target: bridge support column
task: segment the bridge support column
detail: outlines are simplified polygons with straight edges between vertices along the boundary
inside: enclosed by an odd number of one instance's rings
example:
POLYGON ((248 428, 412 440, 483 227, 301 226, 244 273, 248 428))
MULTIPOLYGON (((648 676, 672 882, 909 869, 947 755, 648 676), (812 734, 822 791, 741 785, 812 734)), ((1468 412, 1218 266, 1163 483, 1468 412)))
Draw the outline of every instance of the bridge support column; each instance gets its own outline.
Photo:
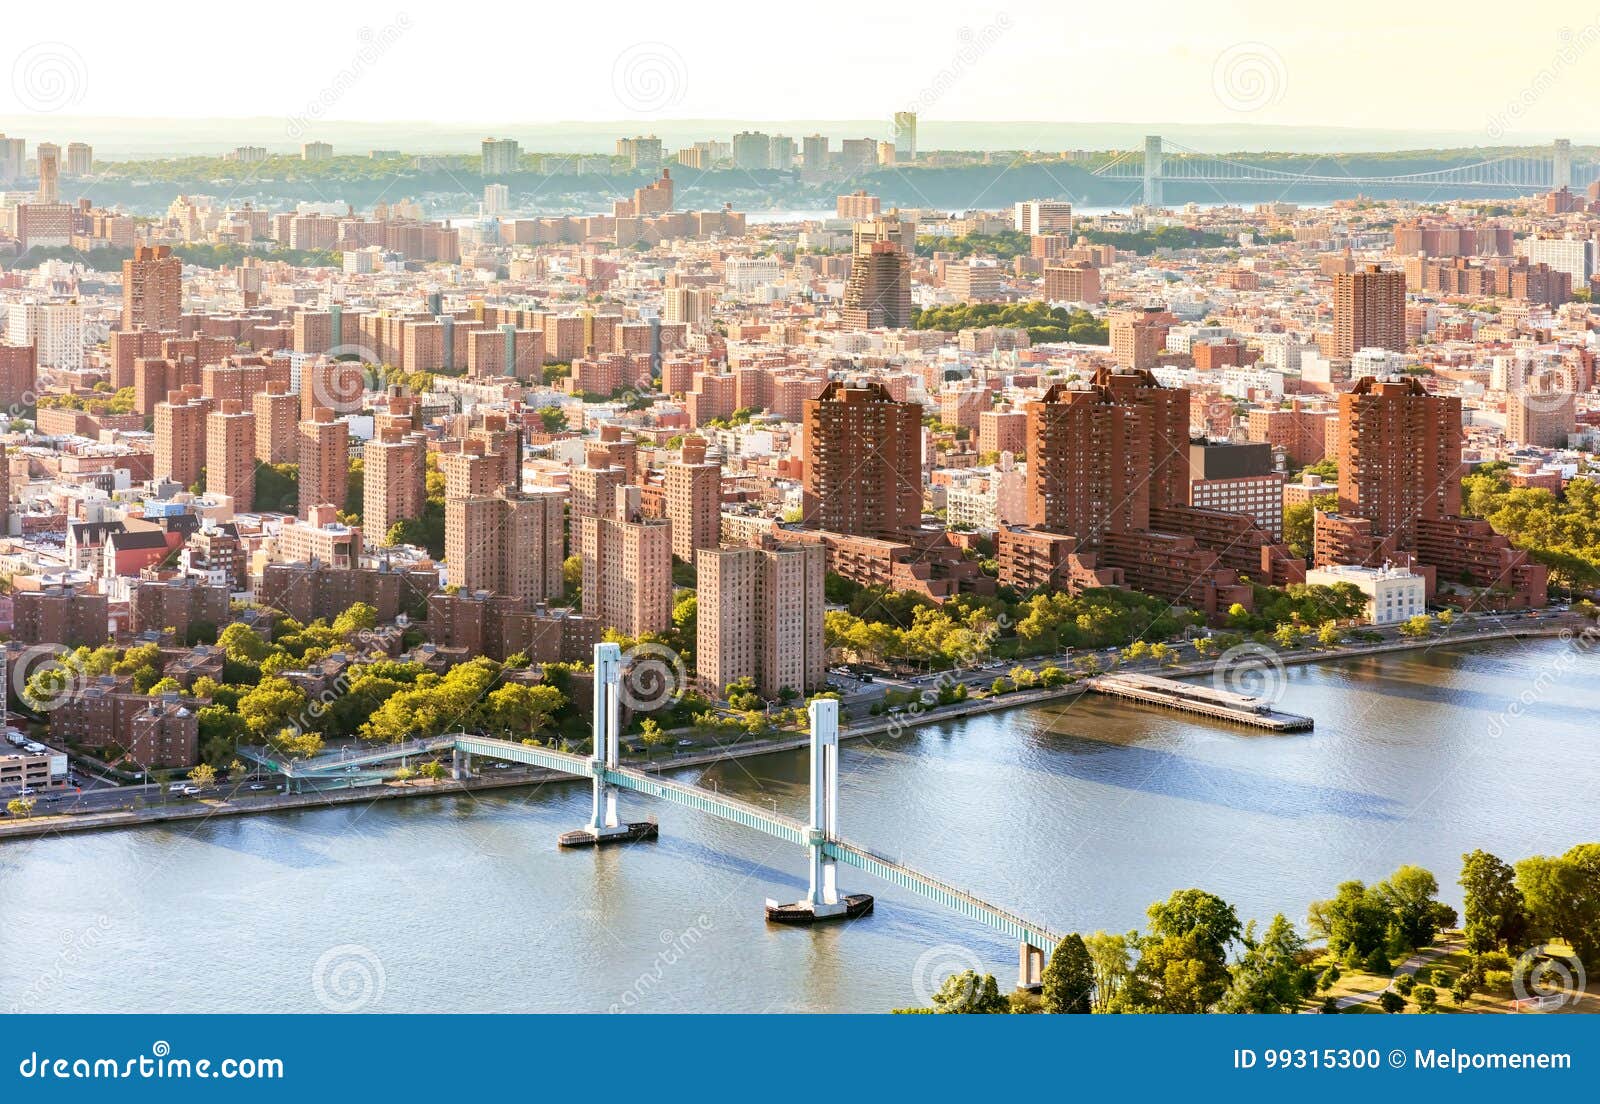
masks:
POLYGON ((451 776, 452 780, 461 780, 463 776, 462 755, 459 749, 452 749, 451 766, 451 776))
POLYGON ((619 646, 613 642, 595 645, 594 660, 592 751, 590 766, 593 777, 592 808, 589 824, 584 828, 562 834, 559 841, 562 847, 591 846, 657 837, 657 825, 653 822, 625 823, 620 820, 617 789, 605 780, 604 771, 616 769, 619 764, 620 696, 621 660, 619 646))
POLYGON ((871 895, 859 894, 841 897, 837 881, 837 862, 826 853, 824 844, 838 837, 838 701, 831 699, 816 699, 808 707, 811 732, 810 757, 810 809, 807 830, 809 868, 807 897, 802 901, 782 906, 770 898, 766 903, 768 919, 790 923, 805 923, 858 916, 872 909, 871 895))
POLYGON ((1148 207, 1159 207, 1163 205, 1162 183, 1163 175, 1163 147, 1161 135, 1148 135, 1145 139, 1145 146, 1143 176, 1143 204, 1148 207))
POLYGON ((1043 950, 1024 941, 1020 944, 1019 963, 1018 989, 1033 992, 1042 990, 1042 974, 1045 963, 1045 958, 1043 950))

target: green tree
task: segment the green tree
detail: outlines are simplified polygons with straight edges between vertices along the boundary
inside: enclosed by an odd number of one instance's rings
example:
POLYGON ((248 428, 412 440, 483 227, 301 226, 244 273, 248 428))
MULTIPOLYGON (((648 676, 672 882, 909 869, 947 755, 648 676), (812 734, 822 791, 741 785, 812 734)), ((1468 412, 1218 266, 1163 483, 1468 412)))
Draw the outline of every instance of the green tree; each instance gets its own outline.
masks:
POLYGON ((1474 954, 1507 947, 1519 947, 1525 942, 1527 931, 1527 916, 1521 892, 1517 887, 1513 867, 1483 849, 1464 854, 1459 882, 1464 892, 1464 920, 1467 949, 1474 954))
POLYGON ((1388 910, 1403 936, 1405 946, 1410 949, 1422 948, 1432 943, 1437 931, 1438 882, 1431 872, 1415 865, 1402 865, 1387 879, 1373 887, 1373 891, 1388 910))
POLYGON ((30 818, 37 804, 33 797, 17 797, 9 800, 6 806, 7 812, 14 817, 30 818))
POLYGON ((1402 1012, 1406 1006, 1406 999, 1392 990, 1384 990, 1379 997, 1379 1004, 1384 1012, 1390 1014, 1397 1014, 1402 1012))
POLYGON ((1072 933, 1063 938, 1054 951, 1042 974, 1042 993, 1044 1010, 1049 1013, 1087 1014, 1091 1012, 1094 987, 1094 965, 1084 940, 1078 933, 1072 933))
POLYGON ((216 769, 209 764, 201 763, 192 768, 188 773, 187 778, 201 788, 206 788, 214 785, 216 781, 216 769))
POLYGON ((1306 944, 1283 914, 1277 914, 1259 939, 1256 934, 1253 920, 1242 937, 1244 952, 1233 972, 1233 980, 1217 1006, 1223 1012, 1271 1014, 1293 1011, 1315 991, 1317 979, 1313 971, 1299 962, 1306 944))
POLYGON ((1533 856, 1518 862, 1515 867, 1515 879, 1526 906, 1531 937, 1542 940, 1559 939, 1568 944, 1582 962, 1600 961, 1600 844, 1589 843, 1575 846, 1559 857, 1533 856))

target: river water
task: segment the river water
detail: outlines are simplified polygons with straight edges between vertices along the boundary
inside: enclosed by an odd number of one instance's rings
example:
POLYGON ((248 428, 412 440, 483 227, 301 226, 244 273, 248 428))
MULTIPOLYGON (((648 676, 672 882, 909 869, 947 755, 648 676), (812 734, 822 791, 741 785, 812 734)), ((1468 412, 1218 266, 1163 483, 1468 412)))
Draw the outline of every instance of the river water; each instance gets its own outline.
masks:
MULTIPOLYGON (((1015 975, 1015 945, 927 901, 843 869, 843 888, 877 895, 877 912, 849 925, 812 930, 768 927, 761 916, 765 897, 794 901, 805 891, 802 850, 707 816, 624 794, 625 815, 660 818, 661 840, 602 852, 558 852, 555 835, 587 819, 588 789, 571 784, 0 843, 0 1008, 30 1011, 654 1011, 879 1011, 920 1001, 949 970, 980 964, 1009 986, 1015 975)), ((1280 708, 1316 717, 1314 733, 1267 735, 1098 698, 929 726, 894 740, 847 741, 842 754, 842 834, 1059 930, 1123 930, 1141 923, 1145 906, 1177 888, 1198 885, 1234 901, 1243 919, 1283 912, 1301 923, 1307 904, 1347 878, 1378 879, 1407 861, 1431 867, 1456 905, 1460 854, 1480 845, 1510 860, 1600 838, 1600 758, 1595 751, 1600 654, 1549 639, 1289 668, 1280 708)), ((790 752, 685 772, 683 778, 804 816, 805 755, 790 752)))

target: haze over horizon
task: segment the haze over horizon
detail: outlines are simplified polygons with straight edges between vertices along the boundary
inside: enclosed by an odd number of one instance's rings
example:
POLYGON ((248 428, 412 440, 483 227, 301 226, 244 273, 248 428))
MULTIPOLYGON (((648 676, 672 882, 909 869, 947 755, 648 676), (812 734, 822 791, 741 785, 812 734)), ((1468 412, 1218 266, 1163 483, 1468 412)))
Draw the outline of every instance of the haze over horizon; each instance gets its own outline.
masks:
POLYGON ((596 43, 589 10, 531 12, 491 0, 477 8, 470 26, 434 10, 407 11, 385 4, 320 5, 284 0, 280 18, 251 29, 250 55, 260 63, 210 74, 202 98, 193 89, 217 48, 207 6, 181 0, 163 27, 161 56, 178 61, 127 68, 129 46, 120 12, 101 0, 87 0, 86 10, 118 18, 78 20, 68 43, 48 9, 8 12, 7 46, 0 49, 0 128, 25 137, 52 136, 98 120, 104 131, 78 134, 109 156, 146 155, 170 138, 174 152, 219 152, 245 140, 286 150, 309 137, 350 144, 410 133, 419 152, 466 150, 490 128, 512 131, 531 148, 546 134, 552 151, 597 149, 624 132, 703 137, 715 124, 886 125, 894 110, 918 111, 923 148, 1002 148, 1124 144, 1155 129, 1209 148, 1338 150, 1515 144, 1600 137, 1574 128, 1592 115, 1582 67, 1600 41, 1600 18, 1582 24, 1568 4, 1534 0, 1519 6, 1517 36, 1488 36, 1439 0, 1397 8, 1371 0, 1352 0, 1335 12, 1309 13, 1253 0, 1206 8, 1152 0, 1136 20, 1090 20, 1037 0, 1019 0, 991 10, 929 0, 917 18, 823 0, 805 25, 780 43, 728 0, 709 0, 690 27, 680 12, 640 11, 596 43), (224 124, 226 133, 204 134, 205 124, 224 124), (1462 79, 1441 82, 1441 65, 1462 79))

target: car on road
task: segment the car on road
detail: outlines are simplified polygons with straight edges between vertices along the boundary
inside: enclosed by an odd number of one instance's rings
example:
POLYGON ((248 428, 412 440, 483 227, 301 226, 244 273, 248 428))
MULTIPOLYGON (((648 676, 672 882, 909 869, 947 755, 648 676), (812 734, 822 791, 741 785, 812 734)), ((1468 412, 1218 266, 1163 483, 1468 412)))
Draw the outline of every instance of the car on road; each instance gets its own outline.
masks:
POLYGON ((265 790, 267 787, 261 783, 253 783, 249 785, 248 789, 253 792, 257 792, 265 790))
POLYGON ((677 740, 677 747, 691 747, 695 746, 695 742, 691 739, 685 738, 677 740))

